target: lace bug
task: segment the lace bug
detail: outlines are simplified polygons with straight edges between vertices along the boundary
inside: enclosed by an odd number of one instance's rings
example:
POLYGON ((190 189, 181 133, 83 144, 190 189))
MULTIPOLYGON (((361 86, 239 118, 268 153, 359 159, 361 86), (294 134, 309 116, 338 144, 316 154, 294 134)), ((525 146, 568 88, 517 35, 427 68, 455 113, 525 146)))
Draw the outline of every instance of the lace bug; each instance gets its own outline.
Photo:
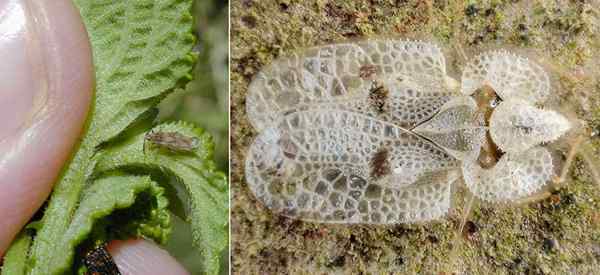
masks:
MULTIPOLYGON (((198 147, 199 143, 198 139, 194 137, 189 137, 184 135, 177 132, 150 131, 144 137, 145 141, 157 146, 165 148, 173 152, 191 152, 198 147)), ((144 143, 144 150, 146 146, 144 143)))
POLYGON ((563 115, 543 107, 550 92, 550 80, 543 68, 530 60, 502 50, 486 52, 468 62, 463 69, 461 81, 456 81, 446 73, 444 54, 437 46, 427 42, 392 39, 368 39, 361 41, 319 46, 278 59, 261 70, 251 82, 246 99, 248 118, 259 134, 249 149, 246 159, 246 176, 251 192, 269 208, 282 215, 303 220, 332 223, 394 224, 434 220, 443 217, 450 207, 451 185, 462 179, 470 192, 476 197, 489 202, 513 201, 535 194, 554 177, 552 156, 545 145, 565 135, 573 126, 563 115), (482 98, 477 95, 476 90, 483 90, 482 98))

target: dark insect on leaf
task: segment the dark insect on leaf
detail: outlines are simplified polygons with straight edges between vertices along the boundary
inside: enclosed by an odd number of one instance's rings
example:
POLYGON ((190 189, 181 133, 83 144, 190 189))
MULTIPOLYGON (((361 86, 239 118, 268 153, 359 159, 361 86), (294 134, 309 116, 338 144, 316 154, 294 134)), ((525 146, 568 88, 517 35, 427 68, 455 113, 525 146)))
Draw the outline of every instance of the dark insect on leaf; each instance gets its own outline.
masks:
POLYGON ((360 67, 359 72, 359 76, 363 79, 367 79, 371 77, 377 73, 377 67, 373 65, 364 65, 360 67))
POLYGON ((371 159, 370 164, 371 171, 370 176, 376 180, 382 177, 391 173, 391 165, 389 161, 389 151, 387 147, 382 147, 375 153, 371 159))
POLYGON ((380 114, 385 112, 387 107, 387 102, 389 94, 389 90, 383 85, 379 83, 375 82, 370 90, 369 95, 369 105, 372 107, 380 114))
POLYGON ((104 243, 96 248, 88 252, 85 257, 83 261, 88 270, 86 275, 121 275, 118 269, 111 256, 108 252, 104 243))
POLYGON ((199 142, 197 138, 185 136, 185 135, 175 132, 158 132, 150 131, 145 136, 145 140, 155 145, 166 148, 171 151, 178 152, 190 152, 197 148, 199 144, 199 142))

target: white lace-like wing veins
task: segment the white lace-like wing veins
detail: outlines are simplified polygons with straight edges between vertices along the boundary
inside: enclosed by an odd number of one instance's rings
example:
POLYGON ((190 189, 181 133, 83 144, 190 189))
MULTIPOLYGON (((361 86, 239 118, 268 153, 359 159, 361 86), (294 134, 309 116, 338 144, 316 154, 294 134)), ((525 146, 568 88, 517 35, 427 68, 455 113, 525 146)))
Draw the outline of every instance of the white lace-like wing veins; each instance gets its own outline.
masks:
POLYGON ((269 208, 286 216, 308 220, 333 223, 363 223, 384 224, 432 220, 444 216, 449 206, 451 182, 458 178, 460 163, 442 149, 410 132, 399 127, 357 113, 322 109, 287 114, 275 127, 265 129, 251 147, 246 160, 246 175, 250 188, 269 208))
POLYGON ((286 57, 277 59, 260 71, 249 86, 247 98, 247 113, 254 128, 260 131, 273 124, 283 115, 296 111, 311 108, 317 105, 326 105, 333 109, 342 109, 367 114, 409 129, 430 118, 451 96, 446 84, 446 76, 445 59, 440 49, 434 45, 424 42, 389 39, 362 40, 354 43, 344 43, 320 46, 286 57))
POLYGON ((248 88, 247 112, 252 125, 261 133, 251 146, 246 159, 246 178, 252 192, 270 209, 285 216, 317 222, 387 224, 434 220, 446 214, 450 204, 451 185, 462 173, 465 183, 474 195, 484 200, 497 202, 522 198, 536 192, 551 179, 553 172, 552 158, 548 150, 539 146, 562 136, 570 127, 568 120, 558 113, 538 108, 550 94, 550 80, 543 68, 525 58, 502 51, 494 51, 483 54, 467 64, 463 72, 461 92, 455 89, 455 84, 446 74, 445 61, 440 49, 426 42, 386 39, 376 39, 316 47, 275 61, 259 72, 248 88), (486 85, 503 101, 485 116, 481 110, 489 108, 470 96, 486 85), (487 150, 496 146, 504 153, 484 169, 478 159, 483 145, 487 150))

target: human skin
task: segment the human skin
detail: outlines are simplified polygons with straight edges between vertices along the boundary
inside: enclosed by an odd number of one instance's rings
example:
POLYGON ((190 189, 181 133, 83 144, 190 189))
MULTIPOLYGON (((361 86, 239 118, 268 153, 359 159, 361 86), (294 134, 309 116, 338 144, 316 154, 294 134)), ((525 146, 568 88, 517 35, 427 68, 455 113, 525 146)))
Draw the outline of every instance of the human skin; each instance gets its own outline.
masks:
POLYGON ((0 3, 0 58, 3 62, 0 68, 0 155, 0 215, 0 251, 6 251, 10 241, 27 222, 48 196, 62 166, 68 158, 82 130, 92 97, 93 73, 90 47, 85 29, 74 6, 69 1, 38 1, 8 0, 0 3))
MULTIPOLYGON (((0 4, 0 79, 0 259, 16 235, 48 197, 54 183, 57 179, 64 164, 69 158, 81 135, 93 96, 94 78, 91 48, 85 28, 77 10, 70 0, 35 1, 21 0, 2 0, 0 4)), ((109 244, 109 250, 115 254, 115 262, 128 268, 126 274, 141 274, 134 271, 145 269, 136 265, 151 266, 164 266, 159 271, 171 270, 168 274, 187 274, 183 268, 166 252, 149 242, 137 240, 109 244)))

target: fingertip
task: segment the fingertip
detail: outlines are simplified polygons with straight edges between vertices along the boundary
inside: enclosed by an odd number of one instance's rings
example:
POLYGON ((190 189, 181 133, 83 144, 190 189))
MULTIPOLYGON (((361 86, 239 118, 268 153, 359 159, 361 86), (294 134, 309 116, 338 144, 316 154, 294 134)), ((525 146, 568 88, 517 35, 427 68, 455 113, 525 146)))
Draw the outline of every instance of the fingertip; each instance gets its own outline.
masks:
POLYGON ((189 274, 182 265, 177 262, 169 253, 152 242, 140 239, 123 241, 116 240, 109 243, 107 248, 122 275, 160 275, 164 274, 185 275, 189 274))
POLYGON ((83 128, 92 97, 93 85, 93 69, 91 48, 85 28, 78 11, 71 0, 39 1, 5 0, 0 2, 0 61, 0 125, 0 256, 4 253, 13 239, 34 214, 48 196, 65 163, 69 158, 83 128))

